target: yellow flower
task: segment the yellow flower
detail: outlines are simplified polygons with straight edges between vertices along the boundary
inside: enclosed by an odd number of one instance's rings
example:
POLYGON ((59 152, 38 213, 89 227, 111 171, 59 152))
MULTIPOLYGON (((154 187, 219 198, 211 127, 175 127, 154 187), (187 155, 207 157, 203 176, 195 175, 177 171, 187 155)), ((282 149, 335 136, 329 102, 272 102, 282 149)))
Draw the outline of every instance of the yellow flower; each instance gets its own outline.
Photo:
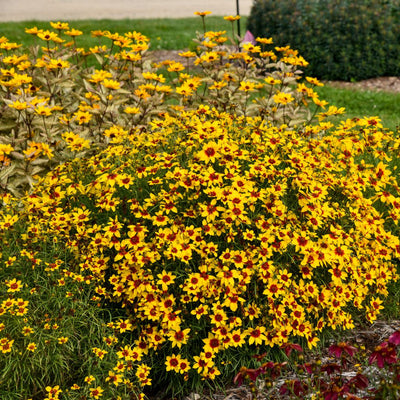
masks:
POLYGON ((203 17, 211 14, 213 12, 209 11, 203 11, 201 12, 198 11, 194 12, 194 14, 195 15, 203 17))
POLYGON ((287 104, 294 101, 294 97, 289 93, 279 92, 277 94, 273 96, 274 103, 286 105, 287 104))
POLYGON ((71 30, 65 32, 66 35, 73 37, 79 36, 83 34, 83 32, 79 30, 75 29, 71 29, 71 30))
POLYGON ((107 351, 96 347, 95 347, 93 348, 92 349, 93 353, 99 358, 102 360, 107 353, 108 353, 107 351))
POLYGON ((103 86, 109 89, 120 89, 121 85, 118 81, 110 79, 104 79, 101 83, 103 86))
POLYGON ((52 111, 51 107, 44 106, 42 105, 38 105, 40 106, 36 107, 35 111, 38 115, 45 116, 50 116, 52 111))
POLYGON ((255 40, 260 43, 265 44, 271 44, 273 43, 273 39, 271 38, 263 38, 257 37, 255 40))
MULTIPOLYGON (((59 22, 50 22, 50 26, 51 25, 53 29, 64 30, 70 29, 69 28, 69 26, 67 22, 63 22, 57 21, 59 22)), ((29 33, 28 31, 27 33, 29 33)))
POLYGON ((169 339, 172 343, 172 347, 178 346, 176 347, 181 348, 183 344, 186 344, 189 338, 190 327, 182 331, 180 330, 173 330, 168 333, 169 339))
POLYGON ((89 80, 91 82, 96 82, 94 83, 102 82, 104 79, 113 77, 111 76, 113 75, 109 72, 104 70, 95 70, 95 72, 91 77, 89 80))
POLYGON ((34 27, 32 28, 25 28, 25 32, 29 34, 36 35, 41 32, 43 32, 43 30, 41 29, 36 28, 38 27, 34 27))
POLYGON ((240 15, 235 15, 237 16, 228 15, 230 16, 224 16, 224 20, 230 21, 232 22, 240 19, 240 15))
POLYGON ((47 30, 45 31, 39 31, 37 34, 38 37, 43 40, 48 41, 53 41, 57 43, 61 43, 65 41, 60 38, 59 37, 57 33, 47 30))
POLYGON ((103 396, 102 395, 104 391, 99 385, 97 388, 93 388, 89 389, 91 399, 92 398, 98 399, 103 396))
POLYGON ((78 112, 74 113, 75 119, 77 120, 79 125, 90 122, 92 116, 89 112, 77 111, 78 112))
POLYGON ((162 273, 156 275, 159 279, 157 282, 157 284, 162 286, 162 290, 168 290, 168 286, 174 283, 174 281, 176 277, 171 273, 164 270, 163 269, 162 273))
POLYGON ((48 392, 49 399, 58 399, 58 395, 63 391, 59 388, 59 385, 57 385, 53 387, 48 386, 44 389, 48 392))
POLYGON ((324 86, 324 84, 320 82, 317 78, 307 77, 306 78, 306 79, 308 82, 317 86, 324 86))
POLYGON ((178 55, 185 58, 189 58, 196 57, 196 53, 192 51, 187 51, 179 53, 178 54, 178 55))
POLYGON ((7 292, 16 292, 20 291, 23 286, 24 286, 20 280, 16 280, 15 278, 9 281, 6 281, 6 285, 8 288, 7 292))
POLYGON ((0 154, 1 156, 9 154, 13 151, 14 151, 14 149, 11 145, 7 144, 4 144, 0 143, 0 154))
POLYGON ((18 100, 17 100, 10 104, 8 104, 10 108, 13 108, 19 111, 21 111, 28 108, 28 104, 25 102, 21 102, 18 100))
POLYGON ((245 81, 241 81, 240 84, 239 90, 247 92, 249 91, 253 91, 255 88, 256 84, 253 82, 245 81))
POLYGON ((28 344, 27 349, 27 350, 31 352, 35 352, 35 351, 37 347, 36 343, 32 342, 28 344))
POLYGON ((89 384, 90 384, 95 381, 95 377, 92 375, 88 375, 90 376, 86 376, 84 379, 85 382, 89 384))

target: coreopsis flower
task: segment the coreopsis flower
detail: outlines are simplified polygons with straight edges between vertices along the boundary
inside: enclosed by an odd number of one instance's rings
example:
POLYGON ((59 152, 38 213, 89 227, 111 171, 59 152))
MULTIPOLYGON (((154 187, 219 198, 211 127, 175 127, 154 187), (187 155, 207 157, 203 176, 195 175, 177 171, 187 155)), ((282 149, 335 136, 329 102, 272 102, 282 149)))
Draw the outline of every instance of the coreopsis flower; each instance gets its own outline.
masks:
POLYGON ((37 344, 33 342, 32 342, 28 344, 26 348, 29 352, 35 352, 36 348, 37 348, 37 344))
POLYGON ((188 329, 182 330, 172 331, 168 333, 169 339, 171 342, 173 347, 178 346, 176 347, 181 348, 183 344, 186 344, 189 338, 189 336, 190 328, 186 328, 188 329))
POLYGON ((121 383, 123 382, 123 376, 122 374, 118 374, 113 371, 109 371, 108 375, 105 380, 106 382, 110 382, 117 386, 121 383))
POLYGON ((271 76, 268 77, 263 80, 268 84, 271 85, 278 85, 282 83, 283 82, 279 79, 276 79, 271 76))
POLYGON ((39 115, 44 116, 50 116, 52 112, 52 109, 53 108, 42 105, 40 105, 35 108, 35 112, 39 115))
POLYGON ((204 161, 206 164, 215 162, 215 161, 218 156, 219 146, 216 142, 212 141, 210 141, 204 145, 202 150, 196 154, 200 161, 204 161))
POLYGON ((59 386, 60 385, 57 385, 53 387, 47 386, 45 389, 48 394, 49 395, 47 395, 49 399, 58 399, 59 394, 63 392, 62 391, 59 386))
POLYGON ((98 399, 103 396, 104 389, 103 389, 99 386, 96 388, 90 388, 89 391, 89 395, 91 398, 98 399))
POLYGON ((131 106, 127 106, 126 108, 125 106, 124 112, 128 114, 139 114, 140 112, 140 108, 131 106))
POLYGON ((179 62, 173 62, 172 64, 171 62, 167 68, 167 71, 172 72, 179 72, 185 69, 185 67, 179 62))
POLYGON ((70 63, 68 61, 60 59, 51 59, 47 65, 47 68, 50 69, 59 69, 66 68, 70 67, 70 63))
POLYGON ((101 349, 97 347, 93 347, 95 348, 92 348, 92 352, 100 359, 102 360, 104 357, 108 352, 108 351, 101 349))
POLYGON ((88 375, 90 376, 86 376, 84 379, 84 382, 88 383, 89 385, 93 382, 95 381, 95 377, 92 375, 88 375))
POLYGON ((8 287, 7 292, 17 292, 21 290, 24 285, 21 281, 14 278, 14 279, 7 281, 6 282, 6 286, 8 287))
POLYGON ((163 269, 162 273, 156 275, 159 279, 157 282, 158 285, 161 285, 163 291, 168 290, 168 286, 174 283, 176 276, 171 273, 164 270, 163 269))

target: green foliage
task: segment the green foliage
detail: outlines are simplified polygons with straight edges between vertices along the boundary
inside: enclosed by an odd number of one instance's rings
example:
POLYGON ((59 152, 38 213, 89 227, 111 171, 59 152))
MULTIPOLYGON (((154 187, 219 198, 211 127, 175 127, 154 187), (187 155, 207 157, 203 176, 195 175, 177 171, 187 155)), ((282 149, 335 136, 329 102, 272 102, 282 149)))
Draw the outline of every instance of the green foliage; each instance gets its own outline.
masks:
POLYGON ((256 0, 253 6, 248 21, 248 29, 256 36, 272 36, 280 45, 289 44, 298 50, 310 64, 308 73, 321 79, 334 80, 360 80, 378 76, 398 76, 400 71, 400 4, 398 0, 389 1, 377 0, 343 1, 339 0, 256 0))

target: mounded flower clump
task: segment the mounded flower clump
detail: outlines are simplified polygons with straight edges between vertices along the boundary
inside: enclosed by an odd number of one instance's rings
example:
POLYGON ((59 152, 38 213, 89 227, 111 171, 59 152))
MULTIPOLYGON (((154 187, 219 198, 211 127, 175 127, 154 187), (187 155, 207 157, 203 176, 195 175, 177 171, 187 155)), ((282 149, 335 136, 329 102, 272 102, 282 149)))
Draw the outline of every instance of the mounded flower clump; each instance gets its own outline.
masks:
MULTIPOLYGON (((173 392, 232 377, 244 363, 251 365, 251 355, 292 342, 306 343, 311 350, 317 345, 323 329, 353 329, 355 317, 375 321, 390 283, 398 278, 393 260, 400 255, 398 224, 400 205, 393 158, 399 151, 399 139, 382 127, 378 118, 349 119, 334 126, 323 118, 341 112, 334 107, 318 114, 319 124, 292 124, 297 109, 307 105, 306 97, 320 102, 305 86, 297 86, 297 95, 277 90, 272 81, 263 107, 224 109, 223 103, 203 105, 187 99, 173 113, 163 112, 136 126, 132 120, 113 121, 114 112, 103 111, 104 132, 82 129, 82 135, 104 135, 105 148, 96 155, 85 154, 48 172, 29 193, 17 200, 6 194, 0 214, 1 269, 0 276, 2 301, 0 309, 0 393, 2 398, 41 399, 79 399, 88 398, 129 399, 159 386, 173 392)), ((96 118, 102 98, 86 112, 96 118)), ((280 76, 296 80, 294 72, 280 70, 280 76)), ((122 91, 104 99, 109 102, 124 95, 122 91)), ((239 97, 241 79, 231 100, 239 97)), ((242 97, 255 88, 249 84, 242 97)), ((220 69, 233 67, 218 63, 220 69)))
MULTIPOLYGON (((4 289, 9 288, 9 304, 2 312, 20 320, 36 332, 44 328, 31 311, 41 306, 34 300, 42 290, 40 282, 28 282, 33 272, 52 282, 55 290, 72 287, 63 309, 73 310, 81 297, 91 293, 93 304, 109 305, 113 319, 107 325, 109 334, 103 344, 93 347, 97 366, 112 365, 110 372, 103 368, 108 387, 119 381, 141 385, 158 384, 165 379, 193 381, 196 377, 212 379, 237 367, 235 361, 266 347, 277 346, 303 338, 311 348, 318 343, 318 334, 325 328, 353 328, 353 316, 361 314, 373 322, 381 308, 382 299, 387 293, 387 284, 398 277, 391 260, 399 251, 399 240, 392 232, 399 217, 400 199, 391 193, 396 186, 385 153, 388 146, 398 145, 391 134, 380 129, 378 119, 347 121, 318 139, 292 129, 270 127, 258 118, 236 116, 201 107, 194 111, 153 121, 148 134, 134 135, 123 133, 114 139, 116 143, 97 156, 63 165, 48 175, 23 202, 23 211, 14 214, 10 205, 3 213, 2 239, 17 246, 4 251, 3 258, 11 272, 18 270, 17 280, 3 282, 4 289), (23 311, 15 315, 18 300, 25 302, 23 311), (50 261, 41 257, 52 249, 57 248, 50 261), (23 256, 13 260, 17 248, 23 256), (371 162, 365 162, 361 155, 371 156, 371 162), (378 205, 386 205, 380 212, 378 205)), ((12 333, 16 352, 23 350, 31 338, 19 331, 12 333)), ((58 325, 66 330, 57 332, 61 337, 68 336, 68 324, 62 324, 66 315, 60 310, 58 325)), ((77 338, 69 338, 71 349, 78 345, 77 338)), ((5 324, 3 342, 11 333, 5 324)), ((313 134, 321 134, 319 126, 313 126, 313 134)))

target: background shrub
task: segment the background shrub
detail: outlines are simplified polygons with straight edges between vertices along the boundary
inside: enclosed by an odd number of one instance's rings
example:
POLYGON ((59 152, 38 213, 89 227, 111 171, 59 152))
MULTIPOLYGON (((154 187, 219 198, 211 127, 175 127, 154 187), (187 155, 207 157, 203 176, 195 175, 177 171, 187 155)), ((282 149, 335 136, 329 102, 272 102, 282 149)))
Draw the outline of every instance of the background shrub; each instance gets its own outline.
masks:
POLYGON ((341 1, 335 0, 284 0, 280 1, 266 0, 256 0, 252 8, 247 27, 256 36, 273 36, 276 42, 282 45, 288 44, 297 49, 310 64, 306 72, 321 79, 334 80, 360 80, 380 76, 397 76, 400 72, 400 4, 398 0, 389 1, 381 0, 341 1))

